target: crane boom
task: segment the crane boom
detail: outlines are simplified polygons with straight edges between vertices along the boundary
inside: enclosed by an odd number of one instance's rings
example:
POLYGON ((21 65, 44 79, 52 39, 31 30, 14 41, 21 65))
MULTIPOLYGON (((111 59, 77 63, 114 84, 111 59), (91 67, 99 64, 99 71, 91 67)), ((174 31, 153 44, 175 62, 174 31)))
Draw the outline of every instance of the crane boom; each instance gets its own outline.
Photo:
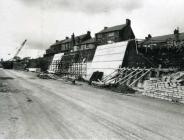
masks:
POLYGON ((27 39, 25 39, 18 50, 17 51, 13 58, 17 57, 20 52, 24 46, 27 41, 27 39))

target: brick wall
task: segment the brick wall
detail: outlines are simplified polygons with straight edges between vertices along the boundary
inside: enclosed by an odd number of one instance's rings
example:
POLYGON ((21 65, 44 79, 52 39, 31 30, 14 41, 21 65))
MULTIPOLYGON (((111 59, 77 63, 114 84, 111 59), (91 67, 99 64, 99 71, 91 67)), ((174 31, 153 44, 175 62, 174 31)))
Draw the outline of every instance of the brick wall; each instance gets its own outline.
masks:
POLYGON ((152 97, 166 100, 171 101, 176 101, 182 103, 184 103, 184 86, 181 86, 179 83, 175 82, 165 82, 164 80, 164 82, 160 80, 149 80, 145 81, 145 87, 144 85, 145 92, 144 90, 143 95, 149 96, 152 97))

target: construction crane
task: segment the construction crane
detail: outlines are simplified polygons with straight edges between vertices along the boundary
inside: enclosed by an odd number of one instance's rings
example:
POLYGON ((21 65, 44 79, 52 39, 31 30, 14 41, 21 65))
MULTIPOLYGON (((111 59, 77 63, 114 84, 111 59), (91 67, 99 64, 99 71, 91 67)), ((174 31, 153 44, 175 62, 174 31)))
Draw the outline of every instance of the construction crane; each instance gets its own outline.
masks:
POLYGON ((14 56, 13 59, 15 59, 18 55, 22 49, 25 45, 27 41, 27 39, 25 39, 18 50, 17 51, 14 56))
MULTIPOLYGON (((19 54, 22 49, 25 45, 25 44, 27 41, 27 39, 25 39, 18 50, 17 51, 13 57, 14 58, 12 58, 7 61, 12 61, 16 60, 16 58, 19 54)), ((12 54, 7 54, 10 55, 12 54)))

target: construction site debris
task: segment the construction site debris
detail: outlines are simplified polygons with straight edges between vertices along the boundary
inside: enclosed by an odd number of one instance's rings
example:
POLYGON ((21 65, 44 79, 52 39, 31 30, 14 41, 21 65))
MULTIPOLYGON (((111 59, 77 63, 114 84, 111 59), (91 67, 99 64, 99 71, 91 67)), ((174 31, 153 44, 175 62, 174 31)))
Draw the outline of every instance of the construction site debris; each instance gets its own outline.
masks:
POLYGON ((37 73, 41 72, 41 69, 39 68, 27 68, 28 71, 32 72, 36 72, 37 73))
POLYGON ((33 102, 31 101, 33 100, 28 97, 26 97, 27 102, 33 102))
POLYGON ((71 81, 73 85, 74 84, 75 86, 76 82, 76 78, 74 77, 67 77, 66 79, 67 81, 71 81))
POLYGON ((102 72, 97 71, 93 72, 92 76, 91 76, 89 81, 89 85, 91 85, 93 81, 100 81, 101 80, 103 76, 103 72, 102 72))
POLYGON ((114 91, 125 94, 133 94, 137 91, 132 88, 126 85, 122 85, 114 88, 112 86, 111 90, 112 88, 112 91, 114 91))
POLYGON ((108 75, 104 77, 100 82, 100 79, 98 85, 106 86, 110 85, 108 86, 115 85, 126 85, 130 87, 131 87, 135 86, 138 82, 145 78, 151 71, 153 69, 148 69, 142 68, 144 69, 138 68, 127 68, 123 67, 125 68, 120 68, 115 70, 115 71, 108 75))
POLYGON ((57 75, 46 73, 41 73, 36 76, 42 79, 54 79, 55 80, 59 78, 56 76, 57 75))
POLYGON ((174 73, 169 76, 164 77, 167 79, 165 80, 168 80, 173 81, 179 83, 181 84, 179 85, 184 85, 184 72, 176 72, 178 73, 174 73))
POLYGON ((15 78, 9 77, 0 77, 0 80, 11 80, 15 78))

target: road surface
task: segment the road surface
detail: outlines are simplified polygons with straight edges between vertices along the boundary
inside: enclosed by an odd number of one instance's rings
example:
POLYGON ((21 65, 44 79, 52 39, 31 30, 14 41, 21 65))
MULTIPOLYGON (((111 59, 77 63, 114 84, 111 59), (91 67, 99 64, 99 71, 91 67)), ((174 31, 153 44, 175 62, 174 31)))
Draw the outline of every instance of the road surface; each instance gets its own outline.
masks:
POLYGON ((99 139, 141 139, 150 140, 157 139, 155 140, 161 139, 180 140, 184 139, 184 105, 180 104, 176 104, 169 102, 138 95, 133 95, 129 96, 88 86, 84 84, 73 85, 63 81, 38 79, 34 73, 0 69, 0 138, 46 138, 77 139, 90 139, 94 138, 99 139))

